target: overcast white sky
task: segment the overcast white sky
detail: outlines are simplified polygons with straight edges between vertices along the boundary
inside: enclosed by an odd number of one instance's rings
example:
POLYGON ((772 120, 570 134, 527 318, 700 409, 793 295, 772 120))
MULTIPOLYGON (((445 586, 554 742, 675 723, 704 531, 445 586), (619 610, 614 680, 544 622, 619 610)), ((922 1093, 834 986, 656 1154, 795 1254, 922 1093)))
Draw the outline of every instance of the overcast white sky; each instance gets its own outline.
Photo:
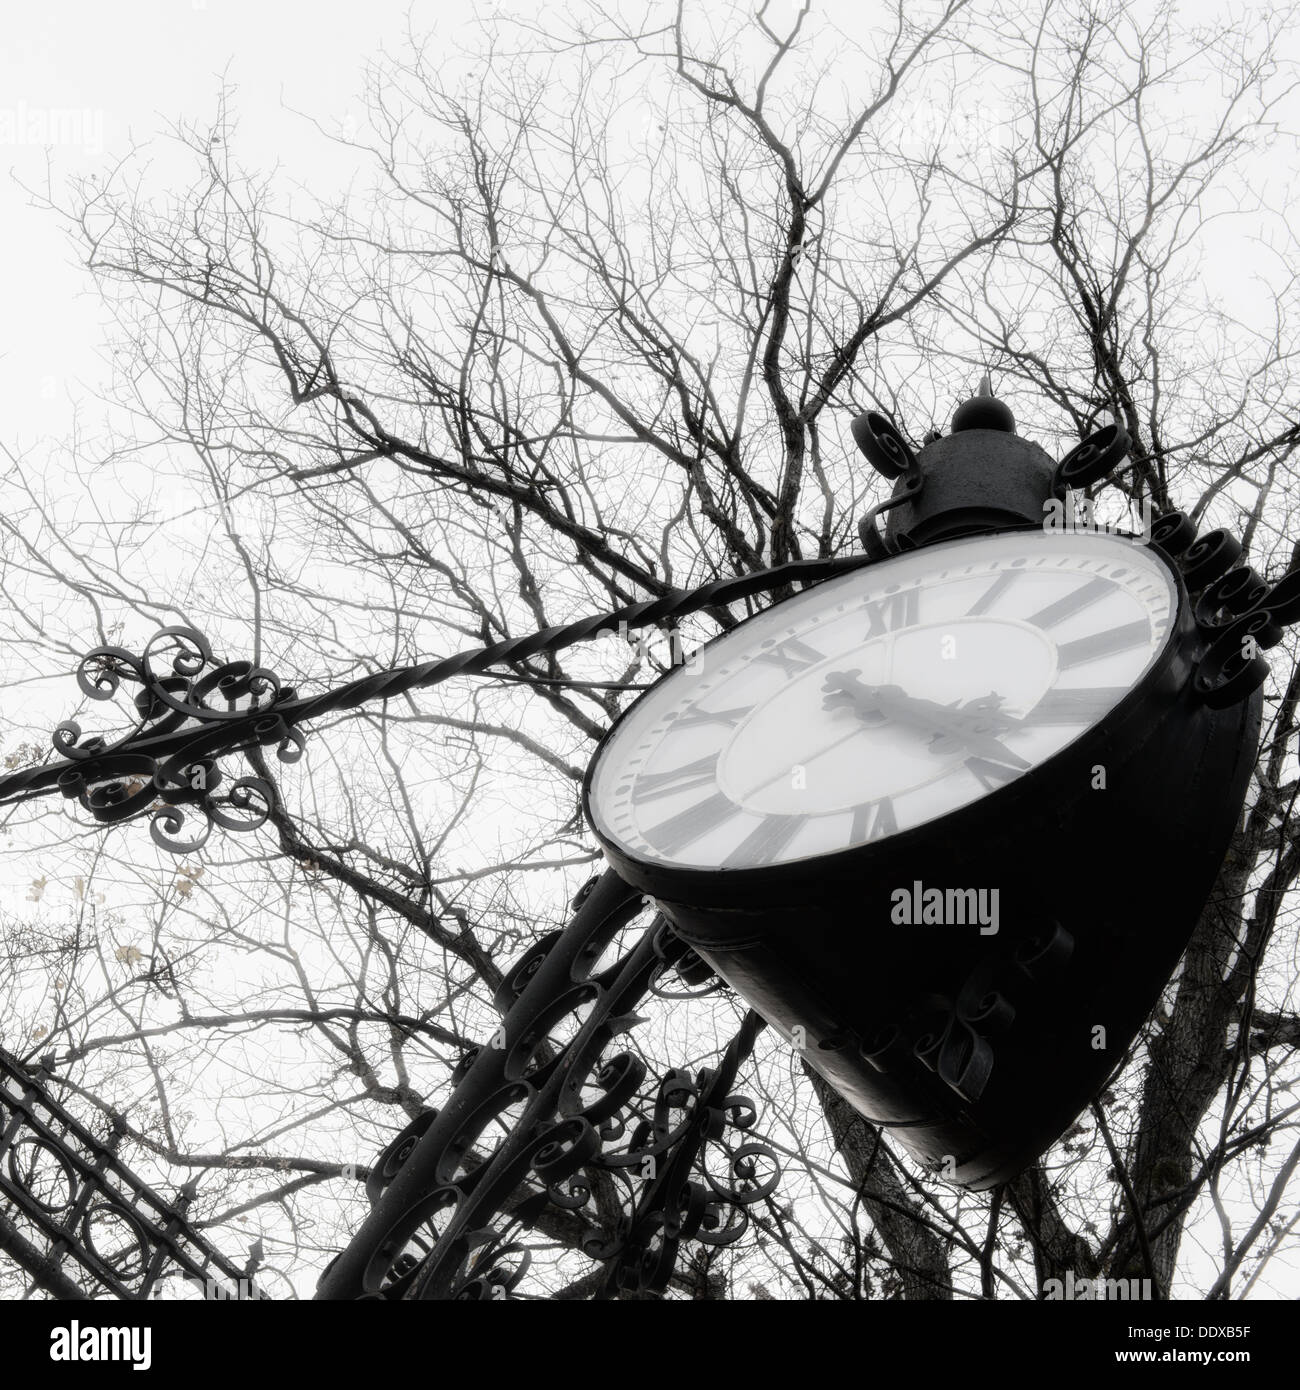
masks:
MULTIPOLYGON (((240 156, 248 168, 281 166, 317 194, 348 178, 337 157, 298 112, 306 112, 326 126, 358 114, 364 62, 401 46, 408 25, 454 45, 478 17, 504 13, 546 20, 569 14, 570 6, 551 0, 494 0, 488 5, 441 0, 368 0, 363 4, 318 0, 52 0, 44 4, 7 5, 0 43, 0 216, 4 253, 0 260, 0 436, 12 446, 65 430, 76 383, 96 380, 100 312, 68 245, 47 213, 32 208, 20 184, 44 186, 48 159, 57 186, 70 175, 92 173, 178 118, 204 120, 212 114, 223 78, 239 88, 240 156)), ((858 0, 826 0, 817 8, 850 32, 868 8, 858 0)), ((1177 7, 1183 21, 1220 19, 1223 7, 1208 0, 1185 0, 1177 7)))
POLYGON ((459 30, 469 12, 468 6, 398 0, 367 0, 364 5, 255 0, 55 0, 52 4, 6 6, 0 49, 0 214, 4 252, 0 263, 0 430, 11 445, 61 430, 68 420, 68 396, 75 382, 95 379, 100 312, 64 238, 55 231, 50 215, 33 208, 19 183, 43 187, 48 157, 56 185, 70 175, 90 173, 179 118, 207 119, 224 78, 239 87, 242 153, 252 167, 280 161, 315 191, 337 174, 337 154, 324 160, 324 142, 290 106, 327 124, 357 110, 362 66, 384 46, 399 46, 410 9, 416 29, 459 30))

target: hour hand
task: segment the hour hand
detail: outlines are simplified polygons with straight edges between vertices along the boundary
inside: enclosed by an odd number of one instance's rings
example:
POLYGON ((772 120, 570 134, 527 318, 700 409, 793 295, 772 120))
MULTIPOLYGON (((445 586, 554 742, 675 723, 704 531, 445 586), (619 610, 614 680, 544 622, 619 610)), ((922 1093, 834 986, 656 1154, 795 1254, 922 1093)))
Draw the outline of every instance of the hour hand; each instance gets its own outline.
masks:
POLYGON ((828 673, 823 684, 823 708, 833 711, 849 709, 866 723, 882 723, 887 717, 885 702, 889 694, 903 695, 900 687, 868 687, 860 681, 861 672, 858 667, 844 671, 828 673))
POLYGON ((952 751, 959 746, 966 748, 975 754, 1010 767, 1026 770, 1033 764, 1011 750, 990 732, 983 731, 978 727, 966 727, 958 726, 945 731, 931 742, 932 750, 938 752, 952 751))
POLYGON ((997 736, 1014 728, 1020 722, 1001 712, 1002 698, 992 691, 987 696, 971 701, 959 708, 954 705, 937 709, 934 725, 938 730, 930 742, 931 750, 938 753, 954 752, 963 747, 978 755, 1012 767, 1028 769, 1032 764, 1005 746, 997 736))
POLYGON ((823 705, 828 709, 851 708, 863 721, 875 723, 892 720, 931 734, 931 750, 937 752, 949 752, 959 747, 1011 767, 1028 770, 1031 764, 1000 742, 994 735, 1011 722, 996 713, 1001 698, 992 693, 961 709, 910 696, 899 686, 868 687, 861 683, 859 669, 828 673, 823 686, 823 705))

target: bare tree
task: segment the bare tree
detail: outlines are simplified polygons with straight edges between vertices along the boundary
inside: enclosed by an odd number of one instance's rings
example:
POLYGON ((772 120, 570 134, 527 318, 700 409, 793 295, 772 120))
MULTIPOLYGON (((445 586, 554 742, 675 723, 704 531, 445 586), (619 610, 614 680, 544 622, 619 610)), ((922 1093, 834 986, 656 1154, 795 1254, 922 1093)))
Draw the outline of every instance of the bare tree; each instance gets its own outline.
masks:
MULTIPOLYGON (((852 413, 883 408, 916 434, 938 426, 987 369, 1028 433, 1062 448, 1117 415, 1136 444, 1111 497, 1133 515, 1146 501, 1242 527, 1255 566, 1274 579, 1291 563, 1292 449, 1289 229, 1250 180, 1279 139, 1275 115, 1292 82, 1273 22, 1192 32, 1167 4, 1139 12, 1100 0, 984 8, 905 4, 857 41, 824 15, 660 4, 636 15, 594 9, 567 35, 496 26, 460 65, 417 37, 404 60, 369 75, 370 130, 325 132, 372 183, 330 204, 240 167, 235 93, 224 92, 212 125, 174 130, 194 181, 163 196, 134 155, 49 206, 65 218, 120 328, 119 390, 102 431, 51 459, 9 459, 1 537, 9 641, 43 677, 67 669, 90 641, 143 641, 161 623, 189 623, 305 690, 790 558, 843 553, 878 489, 846 440, 852 413), (1200 261, 1250 245, 1267 283, 1270 322, 1231 312, 1200 279, 1200 261), (1216 242, 1231 209, 1251 215, 1216 242)), ((303 1289, 363 1210, 356 1166, 445 1093, 460 1055, 494 1027, 491 1000, 509 960, 563 916, 597 859, 576 800, 584 764, 617 711, 665 666, 666 651, 618 639, 319 725, 305 762, 276 776, 282 809, 256 845, 213 842, 177 870, 144 852, 139 837, 40 819, 16 827, 11 856, 39 866, 30 901, 6 921, 9 1050, 55 1055, 79 1104, 125 1119, 127 1148, 163 1182, 201 1172, 204 1222, 258 1233, 303 1289)), ((1164 1294, 1231 1297, 1262 1286, 1297 1246, 1286 1192, 1300 1154, 1290 1099, 1300 1029, 1285 967, 1295 906, 1296 680, 1282 659, 1254 788, 1213 897, 1167 996, 1100 1101, 1031 1172, 991 1196, 956 1192, 922 1170, 771 1039, 758 1047, 749 1074, 788 1172, 743 1244, 684 1263, 673 1289, 682 1298, 1032 1298, 1063 1272, 1150 1277, 1164 1294), (1213 1280, 1179 1259, 1189 1225, 1219 1239, 1213 1280)), ((716 1058, 742 1010, 725 990, 641 1031, 645 1058, 660 1069, 716 1058)), ((540 1227, 539 1292, 572 1299, 595 1287, 563 1219, 540 1227)), ((4 750, 15 767, 38 757, 44 710, 23 710, 4 750)), ((692 619, 699 640, 745 616, 743 604, 692 619)))

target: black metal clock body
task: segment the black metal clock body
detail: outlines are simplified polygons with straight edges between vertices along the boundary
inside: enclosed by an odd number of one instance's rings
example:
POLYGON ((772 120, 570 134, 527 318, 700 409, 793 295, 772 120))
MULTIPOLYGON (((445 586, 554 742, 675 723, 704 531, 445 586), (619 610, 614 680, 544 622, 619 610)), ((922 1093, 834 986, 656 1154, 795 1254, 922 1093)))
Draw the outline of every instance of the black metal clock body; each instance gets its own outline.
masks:
POLYGON ((1158 548, 1120 537, 1064 538, 1028 528, 930 545, 811 589, 724 634, 645 694, 610 731, 588 770, 583 803, 609 860, 623 877, 656 899, 676 930, 867 1118, 887 1126, 913 1153, 973 1189, 990 1187, 1018 1173, 1065 1130, 1119 1062, 1175 967, 1212 885, 1241 807, 1259 736, 1259 692, 1219 710, 1205 704, 1193 677, 1206 648, 1177 567, 1158 548), (754 706, 728 704, 727 692, 757 692, 754 706))

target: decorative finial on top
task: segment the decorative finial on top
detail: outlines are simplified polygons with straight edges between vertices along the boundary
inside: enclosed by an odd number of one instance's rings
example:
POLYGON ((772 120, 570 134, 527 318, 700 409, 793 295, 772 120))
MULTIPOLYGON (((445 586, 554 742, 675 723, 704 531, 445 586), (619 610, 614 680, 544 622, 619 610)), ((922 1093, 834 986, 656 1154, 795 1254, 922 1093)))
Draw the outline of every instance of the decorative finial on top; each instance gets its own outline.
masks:
POLYGON ((953 433, 969 430, 991 430, 1015 434, 1014 416, 1007 405, 993 396, 990 377, 987 372, 982 378, 978 394, 958 407, 954 415, 951 428, 953 433))

